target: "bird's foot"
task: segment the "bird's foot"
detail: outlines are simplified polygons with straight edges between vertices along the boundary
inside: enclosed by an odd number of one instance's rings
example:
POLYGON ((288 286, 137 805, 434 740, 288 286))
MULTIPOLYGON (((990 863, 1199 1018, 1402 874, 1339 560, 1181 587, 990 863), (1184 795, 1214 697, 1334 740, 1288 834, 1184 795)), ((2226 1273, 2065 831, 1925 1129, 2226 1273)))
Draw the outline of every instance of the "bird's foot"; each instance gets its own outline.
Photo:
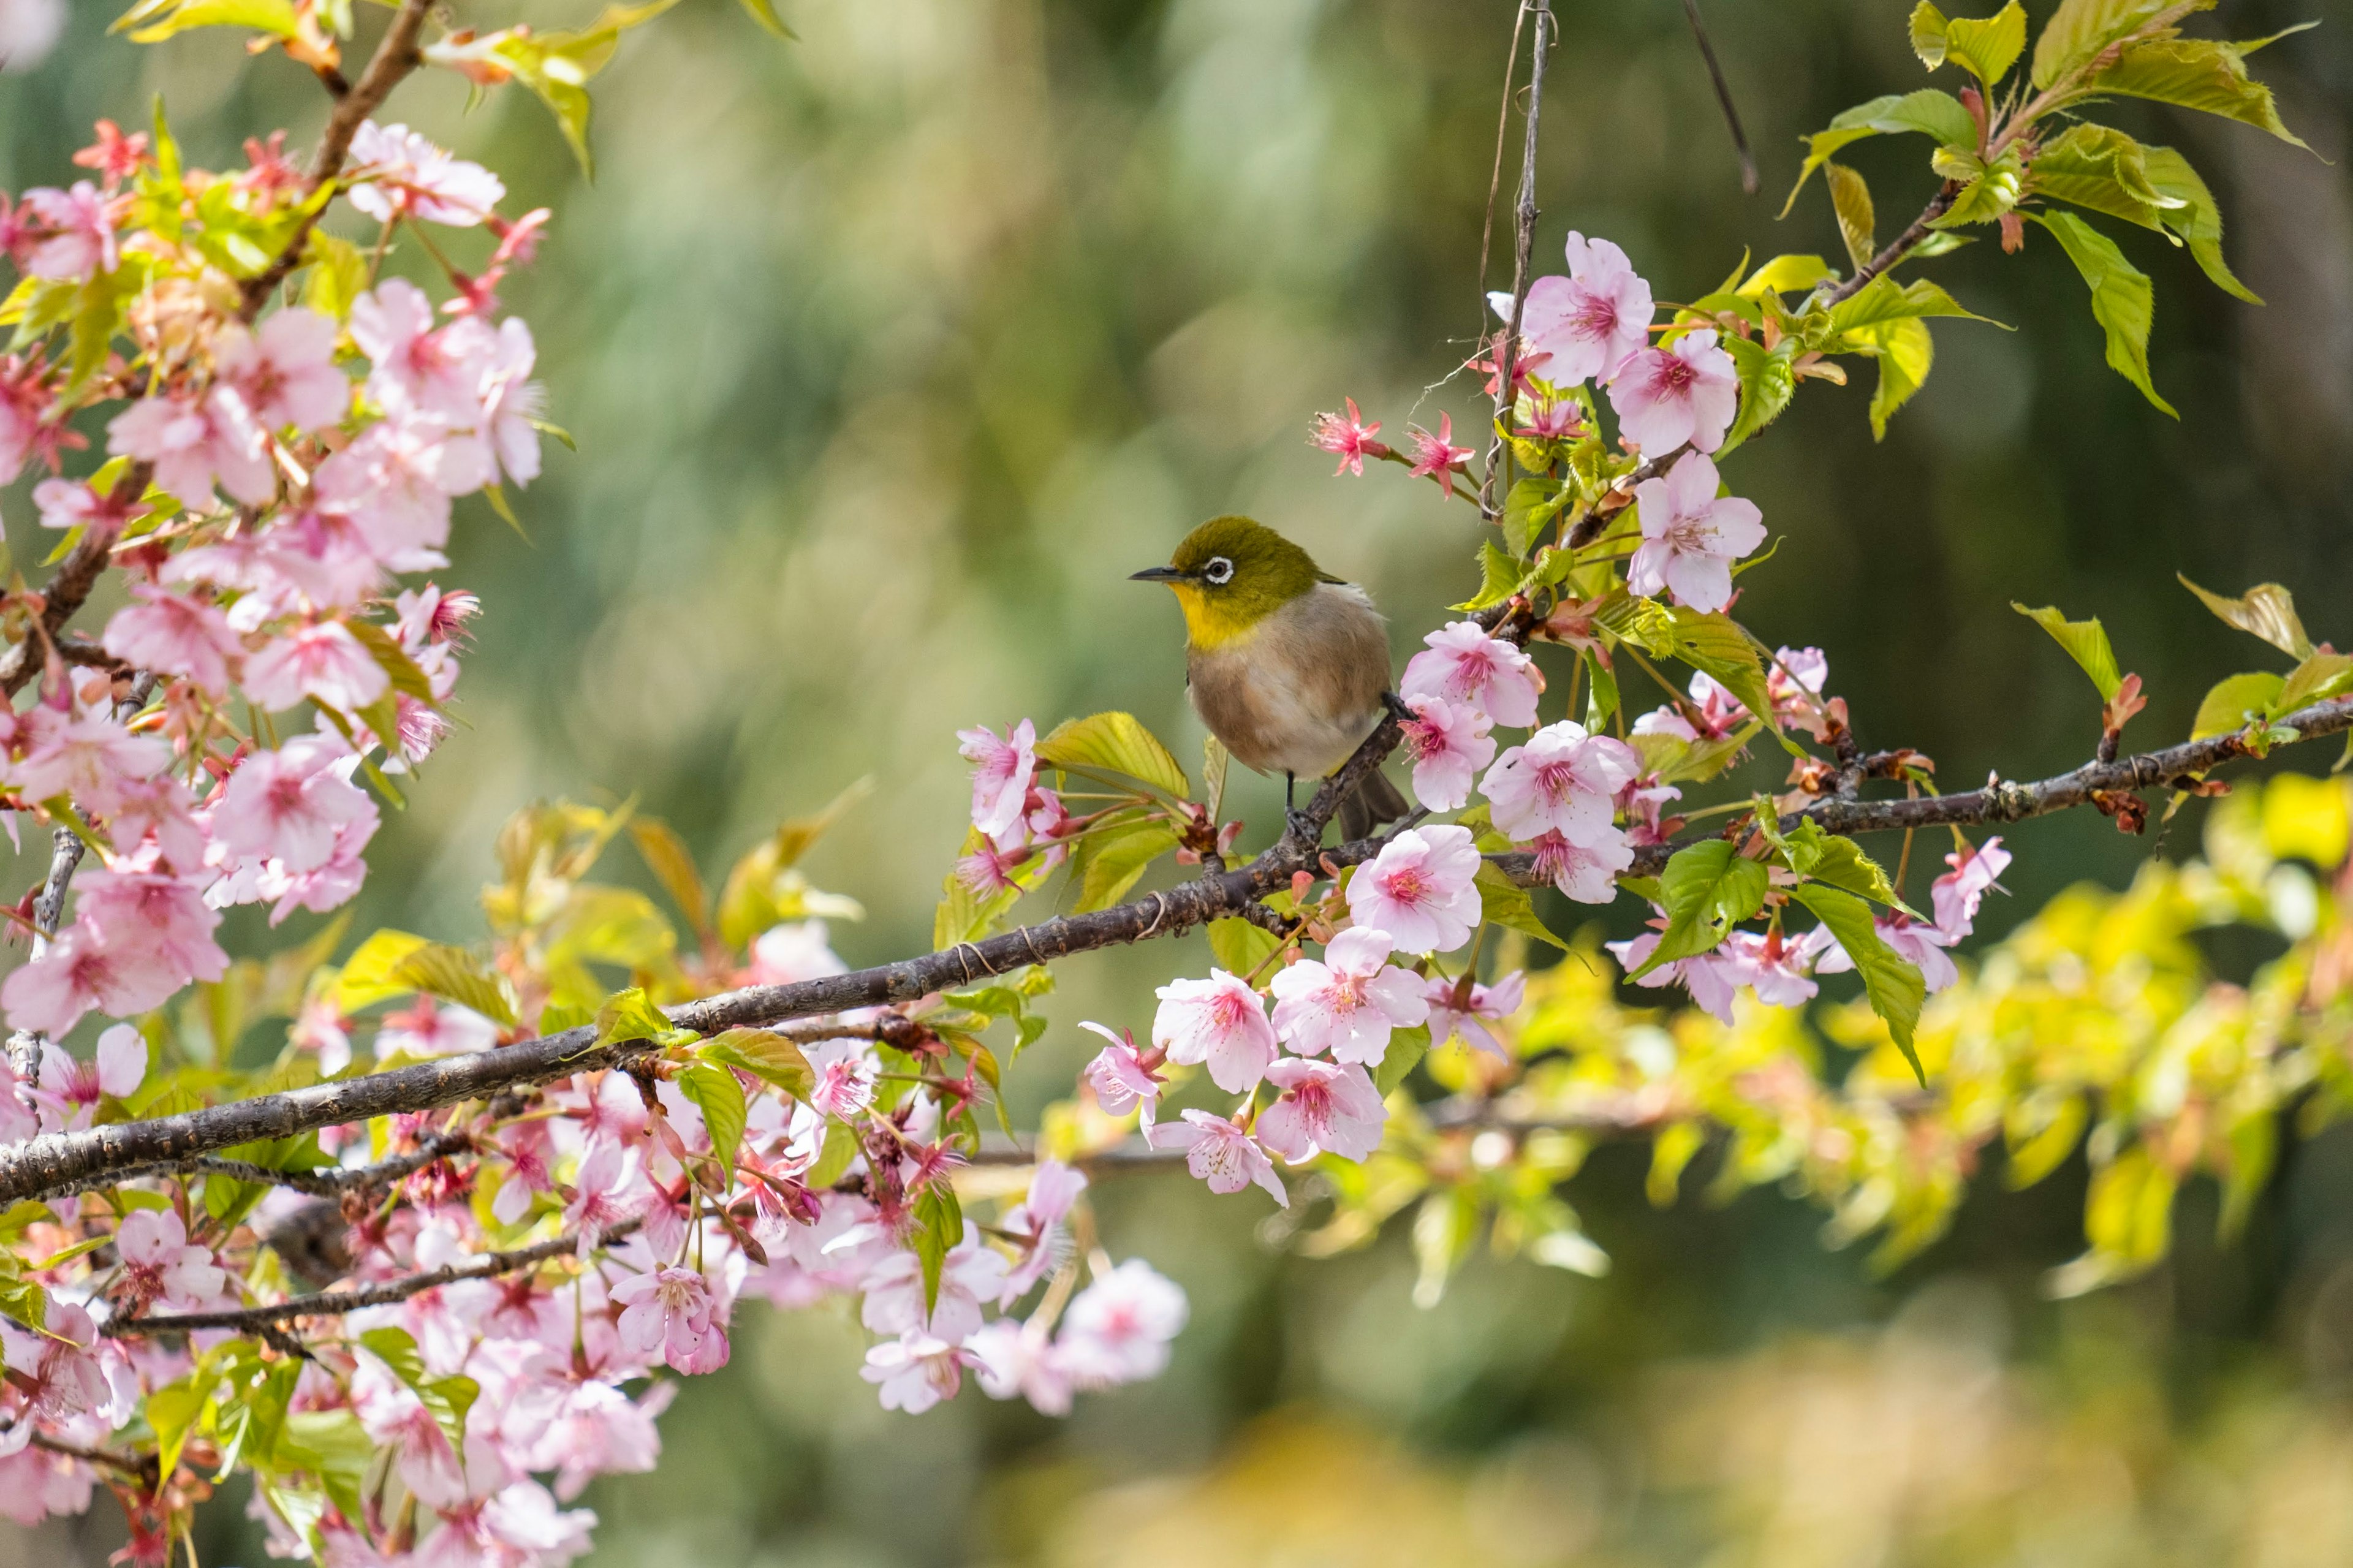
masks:
POLYGON ((1419 716, 1395 690, 1384 690, 1381 700, 1389 715, 1402 723, 1416 720, 1419 716))

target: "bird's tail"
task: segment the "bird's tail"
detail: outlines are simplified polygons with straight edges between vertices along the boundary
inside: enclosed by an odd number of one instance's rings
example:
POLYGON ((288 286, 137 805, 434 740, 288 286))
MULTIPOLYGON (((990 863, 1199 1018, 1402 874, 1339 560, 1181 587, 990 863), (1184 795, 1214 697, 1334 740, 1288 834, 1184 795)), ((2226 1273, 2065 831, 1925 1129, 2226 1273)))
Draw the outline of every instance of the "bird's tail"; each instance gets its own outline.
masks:
POLYGON ((1384 774, 1377 771, 1368 773, 1341 804, 1338 817, 1344 842, 1367 837, 1377 827, 1405 818, 1412 809, 1409 803, 1384 774))

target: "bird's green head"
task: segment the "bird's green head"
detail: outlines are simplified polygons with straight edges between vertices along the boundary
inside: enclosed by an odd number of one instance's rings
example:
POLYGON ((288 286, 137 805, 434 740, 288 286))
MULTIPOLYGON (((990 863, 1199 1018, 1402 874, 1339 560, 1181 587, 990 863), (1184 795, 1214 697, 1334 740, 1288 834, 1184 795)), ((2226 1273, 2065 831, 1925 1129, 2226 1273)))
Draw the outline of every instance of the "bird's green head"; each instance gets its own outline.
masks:
POLYGON ((1324 573, 1303 549, 1274 531, 1247 517, 1229 514, 1200 524, 1178 544, 1169 565, 1134 574, 1134 580, 1166 583, 1176 593, 1186 618, 1188 640, 1195 647, 1212 648, 1243 637, 1266 617, 1322 583, 1341 581, 1324 573))

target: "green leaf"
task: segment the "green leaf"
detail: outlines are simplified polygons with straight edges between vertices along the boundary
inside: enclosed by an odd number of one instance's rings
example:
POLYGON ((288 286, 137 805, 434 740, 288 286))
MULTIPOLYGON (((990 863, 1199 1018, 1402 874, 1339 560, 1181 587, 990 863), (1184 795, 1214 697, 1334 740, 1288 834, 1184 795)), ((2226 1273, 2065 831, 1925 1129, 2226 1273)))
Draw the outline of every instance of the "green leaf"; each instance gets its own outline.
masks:
POLYGON ((430 680, 385 626, 354 619, 343 622, 347 628, 362 643, 388 677, 395 690, 431 706, 437 702, 430 680))
POLYGON ((911 1206, 915 1227, 909 1240, 919 1259, 923 1281, 927 1314, 935 1308, 942 1266, 946 1254, 962 1242, 964 1224, 960 1205, 952 1184, 944 1177, 933 1180, 915 1196, 911 1206))
POLYGON ((314 227, 307 238, 304 261, 309 268, 301 298, 304 305, 339 322, 347 319, 353 303, 368 288, 368 266, 366 255, 356 245, 314 227))
POLYGON ((2082 1092, 2069 1092, 2047 1111, 2040 1111, 2032 1100, 2018 1102, 2006 1119, 2005 1133, 2008 1145, 2007 1183, 2012 1189, 2023 1189, 2041 1182, 2061 1164, 2079 1142, 2088 1121, 2090 1105, 2082 1092), (2039 1111, 2031 1120, 2018 1112, 2031 1109, 2039 1111))
MULTIPOLYGON (((2089 66, 2103 49, 2143 26, 2177 0, 2063 0, 2037 39, 2031 73, 2031 84, 2038 89, 2048 89, 2065 76, 2089 66)), ((2213 0, 2203 0, 2199 8, 2210 8, 2213 0)))
POLYGON ((2177 578, 2227 624, 2256 637, 2300 660, 2308 659, 2315 650, 2294 605, 2291 591, 2275 583, 2260 584, 2233 599, 2209 592, 2178 573, 2177 578))
POLYGON ((1932 281, 1922 279, 1903 286, 1883 274, 1830 310, 1829 321, 1833 331, 1848 333, 1903 320, 1938 317, 1959 318, 1982 321, 1989 321, 1959 305, 1945 289, 1932 281))
POLYGON ((1478 559, 1482 573, 1482 586, 1473 598, 1451 607, 1467 612, 1486 608, 1508 600, 1518 588, 1522 574, 1519 563, 1499 547, 1495 542, 1490 540, 1482 542, 1478 559))
POLYGON ((649 870, 699 933, 711 931, 708 915, 710 899, 691 850, 676 832, 659 819, 638 815, 629 821, 628 830, 649 870))
POLYGON ((190 28, 210 26, 241 26, 281 37, 294 37, 300 33, 300 21, 291 0, 143 0, 111 25, 110 33, 131 30, 132 41, 143 44, 163 41, 190 28))
POLYGON ((1888 419, 1917 392, 1934 365, 1934 341, 1924 320, 1915 317, 1890 321, 1866 330, 1877 363, 1877 377, 1869 412, 1874 440, 1883 439, 1888 419))
POLYGON ((1712 839, 1681 849, 1669 860, 1661 877, 1662 901, 1669 921, 1655 950, 1629 978, 1639 978, 1666 963, 1704 953, 1716 948, 1734 927, 1760 910, 1768 885, 1767 868, 1760 862, 1742 858, 1730 840, 1712 839))
POLYGON ((2106 334, 2106 363, 2141 391, 2157 408, 2178 419, 2178 414, 2155 390, 2149 377, 2147 347, 2153 319, 2153 288, 2147 276, 2130 266, 2114 242, 2072 214, 2054 210, 2024 215, 2055 235, 2091 289, 2094 314, 2106 334))
POLYGON ((1035 753, 1040 763, 1072 771, 1107 773, 1138 780, 1180 800, 1190 792, 1187 775, 1166 746, 1143 724, 1127 712, 1111 711, 1063 722, 1036 746, 1035 753))
POLYGON ((421 936, 389 929, 376 931, 367 938, 344 963, 336 979, 332 994, 334 1005, 341 1012, 353 1013, 375 1003, 410 993, 414 985, 393 979, 393 971, 408 956, 433 944, 421 936))
POLYGON ((2025 47, 2027 26, 2025 13, 2018 0, 2011 0, 1998 13, 1989 18, 1952 18, 1944 26, 1943 46, 1946 56, 1977 76, 1989 89, 2010 72, 2025 47))
POLYGON ((1494 863, 1482 859, 1475 878, 1481 899, 1482 921, 1540 940, 1566 952, 1569 944, 1552 932, 1535 913, 1529 889, 1519 886, 1494 863))
POLYGON ((427 993, 467 1007, 510 1029, 516 1025, 516 1014, 509 987, 500 975, 459 948, 428 942, 404 955, 392 965, 385 977, 388 983, 427 993))
POLYGON ((2218 115, 2259 128, 2299 148, 2307 146, 2280 121, 2271 89, 2248 78, 2242 50, 2226 42, 2175 37, 2152 38, 2127 46, 2114 63, 2086 79, 2084 85, 2092 92, 2140 98, 2218 115))
POLYGON ((1789 889, 1790 897, 1814 913, 1849 955, 1862 977, 1870 1006, 1888 1026, 1892 1037, 1925 1089, 1926 1079, 1914 1038, 1926 989, 1919 970, 1894 952, 1878 934, 1868 904, 1851 892, 1813 881, 1789 889))
POLYGON ((364 1518, 362 1489, 377 1456, 375 1445, 350 1409, 306 1410, 289 1413, 278 1435, 269 1467, 281 1470, 306 1470, 314 1474, 346 1518, 364 1518))
POLYGON ((825 1138, 818 1158, 804 1179, 810 1191, 823 1192, 842 1179, 851 1163, 861 1152, 856 1131, 848 1123, 837 1118, 828 1117, 826 1126, 825 1138))
POLYGON ((2251 304, 2264 302, 2237 279, 2221 254, 2222 218, 2211 190, 2184 156, 2170 147, 2144 147, 2144 170, 2151 185, 2177 205, 2160 210, 2160 221, 2182 241, 2211 281, 2227 292, 2251 304))
POLYGON ((1908 94, 1884 96, 1850 109, 1832 119, 1828 128, 1809 137, 1810 150, 1799 178, 1779 216, 1786 218, 1810 176, 1845 146, 1877 134, 1921 133, 1942 144, 1974 144, 1977 130, 1966 108, 1952 95, 1936 89, 1922 89, 1908 94))
POLYGON ((1774 716, 1766 675, 1756 645, 1742 629, 1721 612, 1704 613, 1679 606, 1672 611, 1675 642, 1672 656, 1712 677, 1723 685, 1757 718, 1778 731, 1780 726, 1774 716))
POLYGON ((2202 700, 2193 721, 2191 740, 2238 732, 2252 721, 2265 720, 2277 707, 2284 679, 2273 671, 2255 671, 2227 677, 2214 685, 2202 700))
POLYGON ((644 1040, 665 1045, 688 1042, 698 1038, 693 1031, 677 1028, 654 1006, 641 987, 629 987, 612 994, 597 1011, 595 1044, 599 1047, 618 1043, 644 1040))
POLYGON ((1215 964, 1230 973, 1241 976, 1251 975, 1282 945, 1275 935, 1244 919, 1227 917, 1210 921, 1206 929, 1215 964))
POLYGON ((1723 344, 1730 353, 1741 383, 1737 415, 1716 454, 1726 455, 1778 416, 1792 400, 1796 383, 1792 368, 1803 344, 1795 336, 1786 337, 1773 349, 1767 350, 1760 342, 1736 335, 1725 339, 1723 344))
POLYGON ((1214 826, 1221 821, 1223 802, 1227 788, 1231 759, 1229 752, 1214 733, 1204 736, 1204 790, 1208 820, 1214 826))
POLYGON ((1792 871, 1892 907, 1901 907, 1901 900, 1885 870, 1851 838, 1824 832, 1820 824, 1809 818, 1782 840, 1785 860, 1792 871))
POLYGON ((578 31, 539 31, 519 26, 464 42, 447 38, 425 50, 427 60, 458 68, 484 61, 503 68, 543 101, 555 117, 583 171, 593 178, 594 167, 587 137, 592 103, 584 85, 611 60, 622 33, 650 21, 674 5, 677 0, 654 0, 639 5, 609 5, 590 27, 578 31))
POLYGON ((1508 492, 1501 522, 1502 535, 1508 552, 1524 561, 1535 538, 1559 517, 1563 505, 1576 497, 1556 479, 1534 475, 1518 479, 1508 492))
POLYGON ((2353 656, 2328 652, 2316 652, 2298 666, 2288 677, 2275 701, 2274 712, 2281 716, 2313 703, 2333 698, 2353 689, 2353 656))
POLYGON ((790 41, 797 41, 797 36, 779 16, 771 0, 741 0, 743 6, 757 24, 776 37, 790 41))
POLYGON ((2024 194, 2025 167, 2021 151, 2014 143, 1989 164, 1967 148, 1946 146, 1931 157, 1932 169, 1947 178, 1962 182, 1962 191, 1931 226, 1941 229, 1993 222, 2013 210, 2024 194))
POLYGON ((1861 173, 1831 161, 1823 166, 1831 196, 1836 218, 1851 262, 1859 270, 1866 266, 1876 253, 1875 212, 1867 184, 1861 173))
POLYGON ((2153 229, 2162 229, 2168 208, 2181 200, 2166 195, 2151 182, 2147 170, 2147 150, 2130 136, 2107 126, 2079 122, 2042 148, 2032 159, 2026 194, 2064 201, 2153 229))
MULTIPOLYGON (((953 870, 943 882, 943 898, 935 910, 933 938, 934 951, 943 951, 976 939, 989 931, 1018 902, 1025 889, 1018 885, 996 890, 984 898, 975 894, 953 870)), ((966 853, 974 852, 975 841, 982 839, 976 829, 968 833, 966 853)))
POLYGON ((450 1442, 453 1451, 464 1452, 466 1417, 480 1389, 474 1380, 461 1376, 437 1376, 429 1373, 412 1334, 396 1326, 366 1330, 358 1336, 360 1343, 386 1365, 419 1399, 450 1442))
POLYGON ((174 1471, 185 1444, 210 1397, 212 1379, 206 1375, 201 1387, 185 1378, 154 1390, 144 1402, 143 1413, 157 1439, 159 1473, 169 1475, 174 1471))
POLYGON ((1926 68, 1932 70, 1944 65, 1948 54, 1947 35, 1949 22, 1943 13, 1929 0, 1920 0, 1909 18, 1909 40, 1915 54, 1926 68))
POLYGON ((2054 605, 2033 609, 2013 600, 2012 610, 2034 621, 2052 636, 2092 680, 2105 702, 2114 699, 2121 683, 2121 674, 2104 627, 2096 617, 2083 621, 2069 622, 2054 605))
POLYGON ((732 1173, 747 1121, 747 1105, 741 1083, 726 1067, 700 1061, 681 1070, 677 1081, 681 1090, 701 1111, 712 1143, 713 1155, 724 1171, 732 1173))
POLYGON ((740 1068, 803 1100, 814 1088, 814 1072, 798 1045, 767 1029, 733 1028, 706 1041, 696 1052, 702 1059, 740 1068))
POLYGON ((1746 297, 1761 299, 1764 294, 1810 290, 1839 276, 1820 256, 1788 254, 1775 257, 1738 284, 1736 292, 1746 297))
POLYGON ((1080 896, 1074 908, 1077 913, 1100 910, 1119 902, 1155 860, 1180 847, 1183 838, 1165 819, 1156 817, 1132 826, 1089 837, 1082 841, 1084 849, 1080 896))
POLYGON ((1373 1073, 1376 1089, 1385 1098, 1400 1085, 1430 1050, 1431 1044, 1428 1025, 1419 1025, 1393 1030, 1383 1056, 1373 1073))
POLYGON ((1588 679, 1588 700, 1584 725, 1589 731, 1599 732, 1620 706, 1620 694, 1613 673, 1596 650, 1588 649, 1582 655, 1588 679))

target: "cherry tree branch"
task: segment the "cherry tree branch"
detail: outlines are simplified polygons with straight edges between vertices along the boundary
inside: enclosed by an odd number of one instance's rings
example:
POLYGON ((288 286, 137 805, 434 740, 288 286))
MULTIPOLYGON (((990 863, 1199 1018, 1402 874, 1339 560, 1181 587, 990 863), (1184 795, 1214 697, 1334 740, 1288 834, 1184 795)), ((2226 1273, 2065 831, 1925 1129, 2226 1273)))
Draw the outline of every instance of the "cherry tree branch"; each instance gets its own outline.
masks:
POLYGON ((1919 216, 1898 236, 1848 279, 1820 297, 1825 306, 1834 306, 1858 292, 1869 283, 1901 262, 1933 232, 1934 222, 1950 209, 1962 188, 1956 183, 1947 182, 1926 205, 1919 216))
MULTIPOLYGON (((1523 0, 1522 16, 1533 15, 1535 24, 1531 50, 1532 72, 1525 111, 1523 163, 1515 205, 1514 265, 1510 318, 1496 350, 1497 387, 1493 413, 1498 427, 1508 419, 1513 403, 1515 360, 1529 279, 1535 226, 1541 213, 1535 198, 1541 104, 1547 58, 1556 35, 1548 0, 1523 0)), ((1500 515, 1499 482, 1509 463, 1500 428, 1491 431, 1480 495, 1482 514, 1491 521, 1500 515)))
MULTIPOLYGON (((174 1164, 236 1144, 463 1102, 510 1088, 613 1067, 656 1049, 649 1040, 597 1041, 593 1026, 539 1038, 153 1120, 42 1136, 0 1152, 0 1204, 53 1194, 130 1170, 174 1164)), ((705 1035, 900 1003, 1084 952, 1174 935, 1219 918, 1241 915, 1252 901, 1288 883, 1293 872, 1357 865, 1380 852, 1378 838, 1302 850, 1287 836, 1247 867, 1203 877, 1110 909, 1051 920, 898 963, 789 984, 751 987, 668 1008, 673 1025, 705 1035)), ((1983 789, 1917 799, 1820 801, 1799 815, 1841 834, 2014 822, 2090 803, 2095 792, 2156 788, 2254 753, 2235 733, 2196 741, 2030 783, 1996 780, 1983 789)), ((1307 812, 1322 825, 1335 810, 1344 787, 1383 761, 1398 738, 1394 721, 1384 721, 1340 772, 1320 787, 1307 812)), ((2297 741, 2353 730, 2353 697, 2313 704, 2275 722, 2297 741)), ((1637 848, 1634 873, 1654 874, 1681 844, 1637 848)), ((1524 883, 1535 880, 1532 855, 1495 856, 1495 863, 1524 883)))
MULTIPOLYGON (((570 1233, 529 1247, 489 1254, 372 1287, 351 1290, 321 1292, 253 1308, 211 1312, 176 1313, 120 1320, 106 1325, 102 1331, 110 1337, 122 1338, 206 1330, 254 1331, 302 1318, 337 1315, 372 1307, 396 1304, 425 1291, 456 1282, 502 1276, 580 1250, 580 1236, 570 1233)), ((604 1231, 604 1240, 617 1239, 638 1229, 642 1222, 632 1218, 604 1231)))

